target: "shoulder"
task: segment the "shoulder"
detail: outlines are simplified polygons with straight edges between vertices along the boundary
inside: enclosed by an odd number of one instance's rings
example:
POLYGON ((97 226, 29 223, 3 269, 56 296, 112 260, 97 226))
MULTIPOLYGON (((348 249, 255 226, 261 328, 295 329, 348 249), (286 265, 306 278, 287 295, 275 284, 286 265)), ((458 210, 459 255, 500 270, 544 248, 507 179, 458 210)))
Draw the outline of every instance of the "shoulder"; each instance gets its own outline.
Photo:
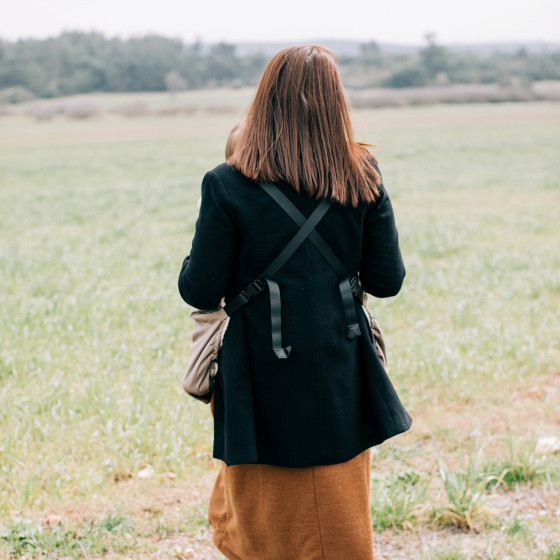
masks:
POLYGON ((382 181, 378 186, 378 193, 375 198, 372 202, 365 203, 366 209, 366 214, 371 217, 377 214, 382 211, 386 206, 391 204, 390 200, 389 195, 382 181))
POLYGON ((245 207, 252 207, 255 192, 260 190, 255 182, 245 176, 236 169, 226 163, 222 163, 213 169, 207 172, 202 183, 202 197, 212 197, 216 204, 226 206, 229 212, 236 212, 245 207))
POLYGON ((224 197, 226 198, 230 195, 237 192, 242 191, 248 187, 254 187, 255 183, 233 167, 226 163, 222 163, 206 173, 202 183, 202 191, 210 187, 214 196, 224 197))
POLYGON ((208 177, 215 181, 219 181, 224 185, 241 182, 252 182, 235 168, 231 166, 226 163, 222 163, 211 170, 207 172, 206 177, 208 177))

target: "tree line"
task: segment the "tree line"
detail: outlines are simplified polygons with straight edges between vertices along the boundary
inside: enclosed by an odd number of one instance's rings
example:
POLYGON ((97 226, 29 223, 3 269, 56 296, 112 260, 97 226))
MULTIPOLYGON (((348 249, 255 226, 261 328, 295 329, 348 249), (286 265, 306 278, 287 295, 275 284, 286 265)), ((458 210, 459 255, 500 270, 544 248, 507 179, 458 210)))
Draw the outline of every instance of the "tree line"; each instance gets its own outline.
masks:
POLYGON ((540 53, 530 52, 522 47, 512 54, 497 51, 488 56, 478 55, 472 52, 458 52, 452 51, 437 43, 433 34, 427 34, 426 45, 416 53, 405 55, 389 55, 384 53, 376 43, 362 44, 360 56, 355 59, 340 61, 348 77, 347 82, 355 87, 388 87, 397 88, 420 87, 453 84, 495 84, 506 85, 529 84, 535 81, 560 79, 560 51, 551 53, 544 52, 540 53))
MULTIPOLYGON (((56 37, 42 40, 0 41, 0 90, 17 87, 37 97, 53 97, 91 92, 160 91, 174 91, 207 87, 242 87, 256 84, 268 60, 265 56, 258 54, 238 56, 234 45, 222 43, 212 45, 184 44, 180 40, 157 36, 148 36, 128 39, 108 38, 98 33, 69 32, 56 37)), ((434 36, 427 35, 425 48, 406 54, 389 54, 373 42, 362 44, 358 56, 342 56, 339 60, 342 77, 346 85, 353 88, 388 87, 396 88, 465 83, 529 83, 533 81, 560 79, 560 53, 535 53, 522 49, 513 54, 498 53, 488 56, 454 52, 436 43, 434 36)))

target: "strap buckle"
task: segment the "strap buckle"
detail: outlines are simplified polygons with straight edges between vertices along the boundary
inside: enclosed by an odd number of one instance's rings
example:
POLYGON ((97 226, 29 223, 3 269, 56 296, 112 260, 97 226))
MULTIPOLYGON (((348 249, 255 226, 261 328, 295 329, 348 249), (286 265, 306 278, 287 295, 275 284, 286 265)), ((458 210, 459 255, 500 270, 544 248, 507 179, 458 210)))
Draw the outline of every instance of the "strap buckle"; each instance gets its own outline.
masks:
POLYGON ((346 338, 350 341, 352 341, 361 336, 361 330, 358 324, 356 323, 347 326, 347 331, 346 338))
POLYGON ((350 284, 353 296, 361 302, 363 302, 364 291, 360 283, 359 282, 357 277, 355 277, 350 280, 350 284))
POLYGON ((250 284, 235 297, 224 306, 224 310, 227 315, 231 317, 234 314, 245 305, 265 290, 265 286, 261 280, 257 279, 250 284))
POLYGON ((241 292, 245 298, 249 301, 253 299, 261 293, 265 288, 264 284, 258 279, 250 284, 241 292))

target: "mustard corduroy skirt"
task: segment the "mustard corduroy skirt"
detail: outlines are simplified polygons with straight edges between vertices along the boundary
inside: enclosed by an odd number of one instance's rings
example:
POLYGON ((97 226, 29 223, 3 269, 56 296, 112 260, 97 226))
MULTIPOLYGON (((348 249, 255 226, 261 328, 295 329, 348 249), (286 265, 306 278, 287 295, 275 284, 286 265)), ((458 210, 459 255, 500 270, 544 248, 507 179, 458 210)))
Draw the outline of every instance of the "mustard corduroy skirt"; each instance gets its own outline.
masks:
POLYGON ((367 450, 349 461, 340 464, 302 468, 288 468, 255 464, 227 466, 222 462, 209 504, 209 521, 214 529, 213 540, 218 549, 230 560, 372 560, 374 556, 370 504, 370 451, 367 450))

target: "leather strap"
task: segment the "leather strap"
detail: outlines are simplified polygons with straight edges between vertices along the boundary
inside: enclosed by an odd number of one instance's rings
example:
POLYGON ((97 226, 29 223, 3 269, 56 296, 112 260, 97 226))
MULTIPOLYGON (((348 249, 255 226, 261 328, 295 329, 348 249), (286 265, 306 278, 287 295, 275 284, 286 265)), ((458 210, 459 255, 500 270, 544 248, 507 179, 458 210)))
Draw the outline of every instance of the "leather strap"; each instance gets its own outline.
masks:
MULTIPOLYGON (((347 324, 347 332, 346 336, 348 340, 353 340, 361 335, 354 303, 354 295, 361 301, 363 298, 363 292, 356 279, 350 280, 350 277, 345 267, 324 239, 317 231, 314 230, 309 233, 309 239, 315 246, 335 272, 339 278, 339 287, 344 307, 347 324)), ((296 224, 301 226, 306 221, 305 217, 274 183, 264 182, 266 183, 259 183, 262 189, 277 202, 296 224)))
POLYGON ((322 199, 309 217, 299 224, 300 228, 280 253, 258 277, 224 307, 224 311, 230 316, 236 312, 264 291, 265 283, 268 287, 271 311, 271 326, 273 350, 278 359, 288 358, 291 350, 291 346, 283 347, 281 333, 281 303, 279 284, 269 279, 277 273, 314 230, 316 226, 331 206, 330 200, 322 199))
POLYGON ((274 276, 282 267, 311 233, 330 207, 331 203, 326 199, 322 199, 309 217, 303 224, 297 224, 301 227, 294 236, 281 252, 259 277, 264 278, 274 276))
POLYGON ((323 199, 318 205, 307 220, 304 216, 302 222, 297 224, 301 227, 281 252, 256 279, 225 305, 224 310, 229 316, 231 316, 250 301, 259 295, 266 288, 261 280, 272 276, 281 269, 287 261, 311 233, 330 207, 330 201, 323 199))
POLYGON ((273 350, 278 359, 285 359, 289 357, 291 350, 291 346, 283 347, 282 345, 281 332, 281 305, 280 290, 278 284, 274 281, 269 279, 265 279, 269 289, 271 312, 271 326, 273 350))

